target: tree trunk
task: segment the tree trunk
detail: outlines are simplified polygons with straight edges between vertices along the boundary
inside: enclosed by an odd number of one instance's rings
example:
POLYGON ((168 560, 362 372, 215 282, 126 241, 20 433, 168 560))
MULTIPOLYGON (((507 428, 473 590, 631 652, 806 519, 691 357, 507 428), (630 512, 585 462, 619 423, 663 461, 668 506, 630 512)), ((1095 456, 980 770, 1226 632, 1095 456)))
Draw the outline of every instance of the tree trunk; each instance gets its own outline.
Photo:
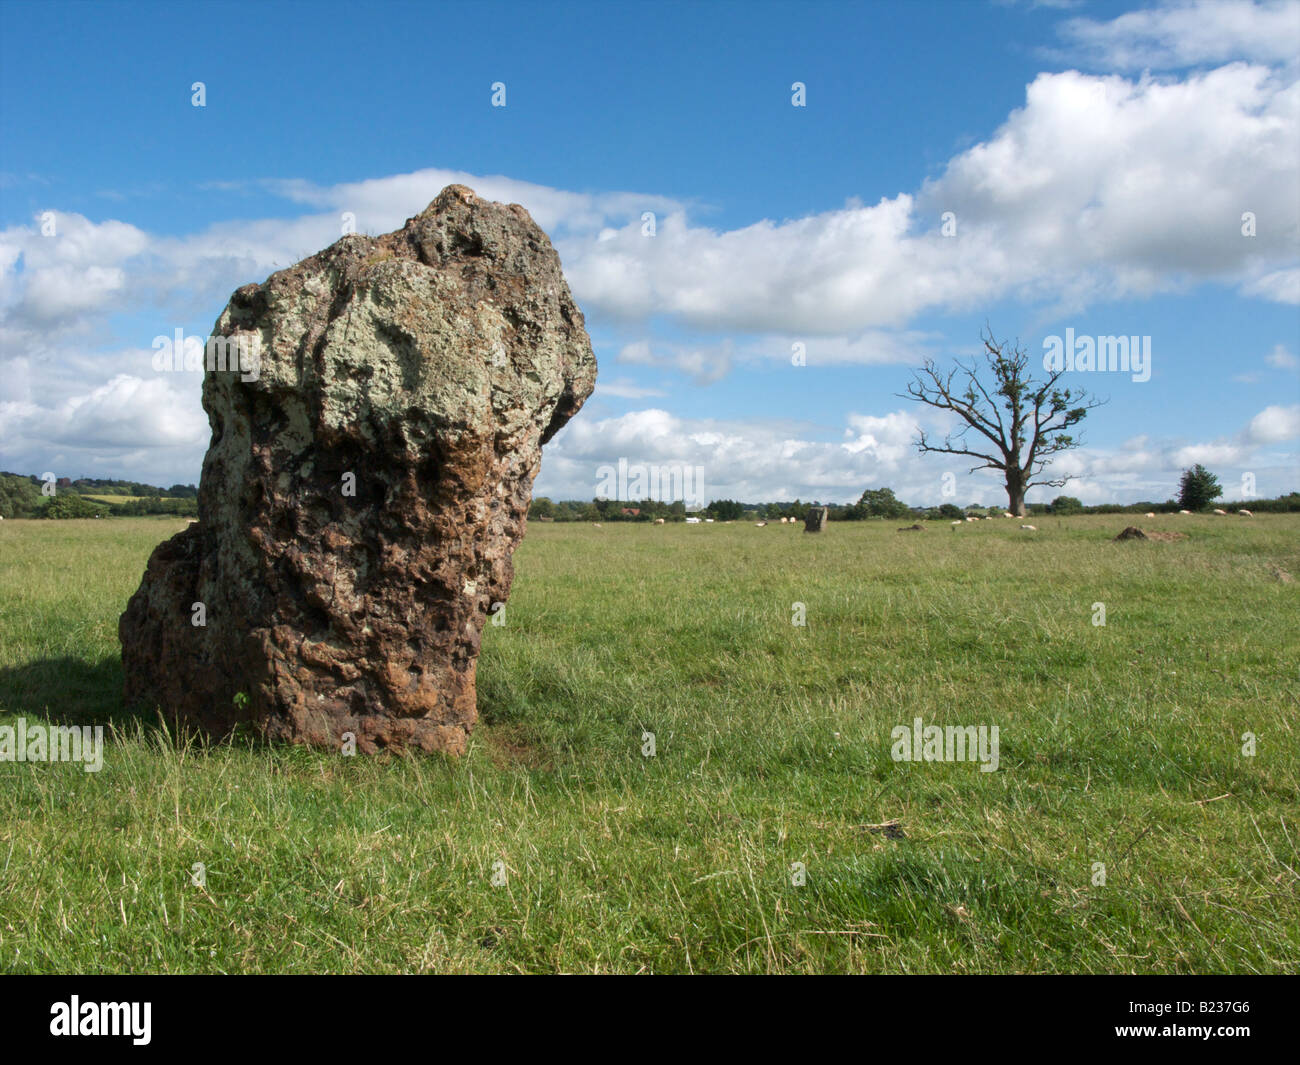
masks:
POLYGON ((1024 495, 1025 490, 1019 481, 1008 478, 1006 489, 1008 493, 1010 513, 1018 517, 1025 517, 1024 495))

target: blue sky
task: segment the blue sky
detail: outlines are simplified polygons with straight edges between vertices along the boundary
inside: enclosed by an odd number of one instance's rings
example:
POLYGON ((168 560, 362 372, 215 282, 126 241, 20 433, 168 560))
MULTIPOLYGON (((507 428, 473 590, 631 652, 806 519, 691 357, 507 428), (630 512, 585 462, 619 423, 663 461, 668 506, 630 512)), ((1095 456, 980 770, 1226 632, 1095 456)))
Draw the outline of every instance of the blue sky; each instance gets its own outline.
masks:
POLYGON ((1085 502, 1168 498, 1184 465, 1204 461, 1236 496, 1246 473, 1263 496, 1300 488, 1300 3, 1288 2, 1054 3, 604 4, 68 4, 9 2, 0 6, 0 469, 195 482, 208 436, 197 375, 159 374, 150 366, 155 335, 206 334, 232 290, 337 240, 344 211, 364 233, 393 230, 453 180, 527 207, 554 239, 600 360, 600 384, 583 412, 548 446, 536 493, 590 499, 606 462, 702 465, 711 497, 847 500, 883 483, 912 503, 940 502, 943 473, 957 475, 959 502, 1003 500, 995 477, 910 446, 918 422, 942 434, 942 420, 898 398, 916 364, 972 354, 985 321, 1039 358, 1051 334, 1149 336, 1151 379, 1104 372, 1073 376, 1110 402, 1089 417, 1085 447, 1057 463, 1085 502), (491 106, 493 82, 506 84, 506 107, 491 106), (793 83, 806 85, 806 107, 791 106, 793 83), (192 84, 202 81, 206 106, 192 106, 192 84), (804 345, 806 366, 791 365, 792 344, 804 345))

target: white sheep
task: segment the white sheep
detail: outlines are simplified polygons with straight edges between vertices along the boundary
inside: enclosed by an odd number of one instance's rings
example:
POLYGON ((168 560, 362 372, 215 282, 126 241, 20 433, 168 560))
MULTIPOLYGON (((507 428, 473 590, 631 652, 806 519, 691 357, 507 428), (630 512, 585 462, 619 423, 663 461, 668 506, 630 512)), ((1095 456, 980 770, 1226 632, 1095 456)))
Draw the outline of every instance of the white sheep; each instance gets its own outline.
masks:
POLYGON ((1244 508, 1238 510, 1238 514, 1244 516, 1253 517, 1253 513, 1249 510, 1244 508))
POLYGON ((1213 512, 1216 515, 1227 516, 1227 512, 1224 510, 1216 508, 1213 512))
POLYGON ((1144 515, 1147 518, 1153 518, 1156 516, 1154 512, 1149 512, 1144 515))
POLYGON ((1036 531, 1036 527, 1031 524, 1023 524, 1019 527, 1023 530, 1036 531))
POLYGON ((1183 509, 1178 512, 1181 515, 1190 515, 1191 513, 1189 510, 1183 509))

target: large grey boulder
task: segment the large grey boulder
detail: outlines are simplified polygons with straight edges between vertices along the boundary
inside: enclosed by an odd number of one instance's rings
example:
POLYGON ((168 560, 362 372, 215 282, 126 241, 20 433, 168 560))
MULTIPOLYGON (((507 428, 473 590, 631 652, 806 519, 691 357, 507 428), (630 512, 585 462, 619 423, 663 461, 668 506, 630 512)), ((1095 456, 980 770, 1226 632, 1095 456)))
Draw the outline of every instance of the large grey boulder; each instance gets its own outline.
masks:
POLYGON ((390 746, 461 752, 476 718, 475 671, 482 626, 495 604, 506 602, 542 446, 576 413, 595 386, 596 360, 553 247, 522 207, 482 201, 465 186, 452 185, 400 230, 377 238, 354 235, 232 296, 213 333, 257 349, 258 362, 206 370, 202 399, 213 431, 199 488, 199 522, 157 547, 120 623, 127 700, 157 705, 168 718, 219 735, 246 721, 273 738, 337 747, 350 732, 362 752, 390 746))

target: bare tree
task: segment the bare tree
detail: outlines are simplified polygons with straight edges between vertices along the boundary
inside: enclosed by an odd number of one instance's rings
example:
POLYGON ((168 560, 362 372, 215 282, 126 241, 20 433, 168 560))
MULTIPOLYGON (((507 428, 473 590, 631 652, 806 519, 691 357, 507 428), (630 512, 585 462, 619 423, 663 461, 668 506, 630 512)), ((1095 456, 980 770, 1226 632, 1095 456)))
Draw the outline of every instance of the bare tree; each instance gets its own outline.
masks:
POLYGON ((1051 372, 1044 382, 1036 382, 1027 372, 1030 356, 1019 347, 996 342, 990 330, 981 334, 985 351, 967 365, 958 360, 955 368, 944 375, 929 358, 901 397, 956 413, 966 424, 945 438, 942 447, 931 443, 923 429, 916 443, 920 451, 966 456, 982 460, 969 470, 996 469, 1003 474, 1011 512, 1022 517, 1026 490, 1037 485, 1064 487, 1070 476, 1036 480, 1055 454, 1078 447, 1082 441, 1067 432, 1104 401, 1090 396, 1085 391, 1059 388, 1057 383, 1066 370, 1051 372), (967 438, 971 430, 984 439, 967 438), (979 379, 985 372, 988 388, 979 379))

